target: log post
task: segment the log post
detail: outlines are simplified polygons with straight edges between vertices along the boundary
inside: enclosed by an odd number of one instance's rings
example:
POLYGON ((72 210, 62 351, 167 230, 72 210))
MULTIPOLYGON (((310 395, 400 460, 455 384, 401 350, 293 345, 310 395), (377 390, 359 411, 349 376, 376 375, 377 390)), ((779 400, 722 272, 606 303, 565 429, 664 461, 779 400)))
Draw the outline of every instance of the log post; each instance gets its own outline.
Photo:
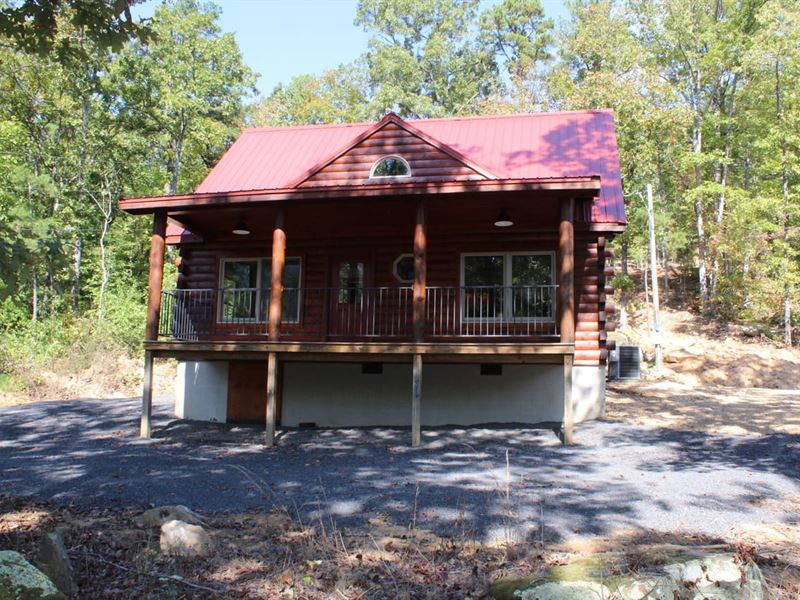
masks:
POLYGON ((140 423, 140 438, 151 438, 152 391, 153 373, 153 356, 152 351, 145 350, 144 374, 142 400, 142 411, 140 423))
POLYGON ((167 216, 166 212, 160 211, 154 214, 149 260, 149 289, 145 339, 149 341, 157 340, 159 324, 165 248, 165 240, 167 216))
POLYGON ((266 447, 273 447, 274 443, 276 424, 277 386, 278 363, 277 354, 273 352, 268 353, 267 370, 267 397, 266 420, 265 443, 266 447))
MULTIPOLYGON (((574 226, 573 222, 574 208, 574 200, 570 198, 561 201, 559 229, 559 254, 560 260, 559 271, 561 315, 560 322, 560 342, 574 345, 575 337, 575 304, 574 281, 574 226)), ((564 354, 563 376, 564 380, 564 415, 562 433, 562 440, 564 444, 572 444, 573 416, 573 374, 574 354, 564 354)))
POLYGON ((413 252, 414 265, 413 294, 413 342, 418 343, 423 342, 425 325, 426 293, 427 265, 426 256, 427 252, 426 219, 425 207, 421 199, 417 205, 413 252))
POLYGON ((420 445, 421 441, 421 405, 422 383, 422 355, 416 352, 413 356, 412 379, 412 447, 416 447, 420 445))
MULTIPOLYGON (((414 266, 414 274, 412 294, 413 322, 413 341, 416 345, 424 340, 426 309, 427 261, 426 213, 424 202, 420 200, 417 205, 413 250, 414 266)), ((412 447, 420 446, 421 441, 421 406, 422 384, 422 355, 416 352, 413 357, 412 380, 412 447)))
POLYGON ((560 327, 560 339, 562 343, 574 343, 575 321, 574 276, 574 231, 573 218, 574 202, 572 198, 562 200, 561 204, 559 230, 559 255, 560 259, 559 272, 561 310, 560 327))
POLYGON ((285 259, 286 240, 285 227, 285 209, 280 207, 276 216, 273 234, 271 261, 271 283, 268 322, 269 341, 278 341, 280 333, 280 327, 282 316, 283 278, 285 259))
MULTIPOLYGON (((149 277, 148 300, 145 336, 145 341, 154 341, 158 339, 159 330, 166 231, 167 215, 165 211, 159 211, 154 214, 149 260, 149 277)), ((146 349, 145 354, 143 387, 142 392, 142 411, 140 423, 140 437, 148 439, 151 435, 152 394, 153 370, 153 353, 146 349)))

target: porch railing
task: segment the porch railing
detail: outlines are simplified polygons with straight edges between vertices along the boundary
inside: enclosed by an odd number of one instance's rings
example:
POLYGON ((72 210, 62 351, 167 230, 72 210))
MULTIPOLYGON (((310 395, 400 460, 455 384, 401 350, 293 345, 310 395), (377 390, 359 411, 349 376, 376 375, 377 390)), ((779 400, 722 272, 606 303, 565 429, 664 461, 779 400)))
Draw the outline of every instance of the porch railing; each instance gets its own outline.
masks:
MULTIPOLYGON (((558 336, 556 313, 556 285, 533 286, 494 286, 428 287, 426 291, 425 339, 531 337, 558 336)), ((281 339, 319 340, 411 338, 413 326, 412 287, 348 288, 285 288, 283 296, 281 339)), ((254 288, 220 289, 167 290, 163 292, 159 331, 161 337, 179 340, 221 339, 245 336, 260 338, 267 334, 269 290, 254 288)))

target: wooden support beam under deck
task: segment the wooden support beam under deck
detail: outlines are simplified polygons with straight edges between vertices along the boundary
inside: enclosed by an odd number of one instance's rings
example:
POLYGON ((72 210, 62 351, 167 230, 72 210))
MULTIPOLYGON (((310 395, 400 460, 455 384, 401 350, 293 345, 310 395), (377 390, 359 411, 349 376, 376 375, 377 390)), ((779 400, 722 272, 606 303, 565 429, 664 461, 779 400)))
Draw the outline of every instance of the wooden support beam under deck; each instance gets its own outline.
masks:
POLYGON ((412 380, 412 447, 416 447, 420 445, 421 441, 421 407, 422 385, 422 355, 418 353, 413 355, 412 380))
POLYGON ((276 352, 270 352, 268 355, 267 368, 267 380, 266 382, 267 396, 265 444, 268 448, 274 446, 274 442, 276 425, 277 386, 278 361, 276 352))
POLYGON ((282 314, 283 282, 283 276, 285 261, 286 240, 285 227, 285 210, 282 206, 277 212, 273 234, 271 261, 271 283, 268 322, 269 341, 275 341, 279 339, 282 314))
POLYGON ((144 374, 142 401, 142 411, 140 423, 140 438, 151 438, 152 395, 153 369, 154 356, 152 351, 145 351, 144 374))
POLYGON ((564 367, 563 371, 564 391, 564 416, 562 430, 562 441, 564 445, 571 445, 573 442, 573 400, 572 396, 573 388, 573 371, 574 355, 564 355, 564 367))

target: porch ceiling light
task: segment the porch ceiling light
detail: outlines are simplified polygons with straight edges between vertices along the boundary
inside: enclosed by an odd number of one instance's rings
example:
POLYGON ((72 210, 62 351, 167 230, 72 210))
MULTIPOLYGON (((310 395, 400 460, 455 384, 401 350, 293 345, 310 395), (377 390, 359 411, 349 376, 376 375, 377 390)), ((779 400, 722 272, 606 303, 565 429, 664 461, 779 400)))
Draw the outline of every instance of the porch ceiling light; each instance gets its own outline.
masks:
POLYGON ((248 235, 251 233, 247 226, 244 218, 240 217, 232 231, 233 234, 238 235, 248 235))
POLYGON ((495 227, 511 227, 514 223, 511 219, 508 212, 506 208, 501 208, 499 214, 494 223, 495 227))

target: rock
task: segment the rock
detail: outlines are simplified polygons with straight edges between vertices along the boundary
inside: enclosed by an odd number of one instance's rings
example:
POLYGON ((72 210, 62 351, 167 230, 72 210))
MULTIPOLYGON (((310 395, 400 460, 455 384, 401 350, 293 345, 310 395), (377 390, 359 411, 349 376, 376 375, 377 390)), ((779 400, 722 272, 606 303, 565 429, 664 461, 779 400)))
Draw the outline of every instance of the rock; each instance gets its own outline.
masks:
POLYGON ((188 557, 201 556, 208 556, 212 549, 212 542, 210 537, 202 526, 188 523, 180 520, 171 520, 161 525, 160 549, 163 554, 188 557))
POLYGON ((605 599, 611 597, 611 592, 606 586, 598 582, 582 581, 542 581, 529 588, 517 591, 514 595, 523 600, 592 600, 605 599))
POLYGON ((670 577, 665 576, 663 577, 647 577, 632 579, 626 582, 620 582, 614 589, 614 597, 618 600, 673 600, 682 598, 681 593, 682 587, 670 577))
POLYGON ((56 586, 60 591, 69 596, 76 592, 76 588, 72 566, 64 545, 61 533, 58 531, 46 534, 42 541, 35 561, 37 566, 56 586))
POLYGON ((764 600, 767 596, 765 581, 757 565, 744 561, 734 554, 727 553, 691 558, 675 556, 644 572, 625 575, 630 569, 612 563, 608 557, 602 554, 579 558, 565 565, 552 567, 542 576, 516 579, 502 578, 491 584, 490 595, 496 600, 547 600, 551 598, 596 600, 600 598, 616 600, 764 600))
POLYGON ((767 597, 765 581, 757 565, 749 561, 745 562, 733 554, 724 553, 711 555, 701 558, 667 565, 663 568, 675 581, 683 586, 686 590, 681 597, 690 600, 709 598, 716 600, 762 600, 767 597))
POLYGON ((194 525, 206 525, 201 516, 183 505, 168 505, 147 510, 141 515, 135 519, 136 526, 141 527, 158 528, 168 521, 177 520, 194 525))
POLYGON ((0 551, 0 600, 66 600, 66 596, 57 588, 49 578, 31 564, 20 553, 13 551, 0 551))

